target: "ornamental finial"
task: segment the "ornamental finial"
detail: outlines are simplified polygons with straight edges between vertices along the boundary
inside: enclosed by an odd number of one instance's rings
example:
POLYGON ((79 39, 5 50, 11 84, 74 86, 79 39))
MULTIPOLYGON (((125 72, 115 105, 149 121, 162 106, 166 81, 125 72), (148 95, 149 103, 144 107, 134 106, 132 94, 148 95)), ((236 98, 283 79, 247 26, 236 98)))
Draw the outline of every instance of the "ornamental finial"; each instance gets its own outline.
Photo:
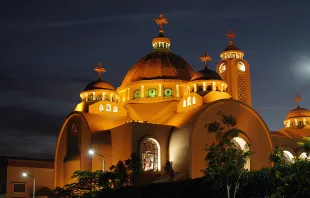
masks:
POLYGON ((211 61, 213 59, 205 52, 203 56, 200 56, 200 60, 204 63, 205 67, 206 70, 207 68, 207 61, 211 61))
POLYGON ((165 32, 163 30, 163 24, 168 24, 168 22, 166 18, 164 17, 162 13, 159 15, 159 18, 156 18, 154 19, 157 24, 157 26, 158 24, 160 28, 159 32, 161 33, 165 32))
POLYGON ((302 99, 299 95, 298 93, 297 93, 294 99, 295 103, 296 103, 297 107, 300 107, 300 104, 299 104, 302 99))
POLYGON ((105 73, 107 71, 103 68, 102 63, 99 62, 97 66, 97 67, 94 68, 94 69, 97 73, 100 81, 101 79, 102 81, 102 73, 105 73))
POLYGON ((228 33, 226 35, 227 38, 231 40, 229 40, 229 45, 233 45, 233 41, 232 41, 236 36, 234 32, 233 32, 231 28, 228 33))

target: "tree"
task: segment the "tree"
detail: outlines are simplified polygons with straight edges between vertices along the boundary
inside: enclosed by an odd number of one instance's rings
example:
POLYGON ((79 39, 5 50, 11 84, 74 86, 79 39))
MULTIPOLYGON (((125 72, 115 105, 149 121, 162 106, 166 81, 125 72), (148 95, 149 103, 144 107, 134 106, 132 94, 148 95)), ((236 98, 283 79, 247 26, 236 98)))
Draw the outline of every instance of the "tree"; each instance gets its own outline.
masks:
POLYGON ((171 161, 166 161, 164 168, 165 174, 169 176, 169 181, 174 181, 175 177, 175 173, 173 167, 173 162, 171 161))
POLYGON ((111 171, 106 171, 98 170, 94 172, 86 171, 75 171, 71 177, 77 181, 70 184, 63 186, 62 188, 58 187, 54 189, 53 194, 56 197, 66 198, 79 197, 96 197, 96 192, 106 189, 119 188, 132 185, 132 181, 135 181, 136 177, 140 170, 140 161, 135 154, 132 154, 130 159, 125 160, 125 164, 123 161, 119 161, 116 165, 112 165, 109 170, 111 171))
POLYGON ((89 195, 95 195, 95 193, 103 188, 103 186, 107 186, 102 183, 104 175, 105 175, 103 171, 99 170, 94 172, 86 171, 82 171, 78 170, 80 171, 75 171, 72 176, 73 179, 77 179, 74 183, 68 184, 63 187, 62 188, 58 187, 54 189, 53 194, 57 197, 70 198, 68 197, 83 196, 88 195, 88 197, 92 197, 89 195))
POLYGON ((141 166, 141 162, 138 156, 134 153, 132 153, 130 159, 125 160, 125 166, 126 164, 128 174, 130 179, 130 183, 133 185, 135 185, 137 184, 138 176, 140 172, 141 166))
POLYGON ((304 137, 303 139, 304 141, 302 142, 298 142, 299 147, 305 151, 308 158, 309 156, 310 158, 310 137, 304 137))
POLYGON ((235 198, 239 185, 239 181, 242 176, 246 171, 244 167, 246 163, 249 158, 253 153, 249 148, 250 144, 245 150, 240 149, 238 144, 233 139, 241 134, 247 137, 247 135, 242 131, 233 127, 238 123, 233 115, 226 115, 219 111, 218 114, 221 119, 221 123, 214 121, 210 123, 205 125, 209 134, 215 134, 215 139, 216 141, 211 144, 213 145, 206 145, 204 150, 208 152, 205 158, 206 169, 202 170, 204 174, 206 181, 211 184, 216 195, 221 196, 224 189, 226 188, 227 197, 230 198, 232 192, 235 198))

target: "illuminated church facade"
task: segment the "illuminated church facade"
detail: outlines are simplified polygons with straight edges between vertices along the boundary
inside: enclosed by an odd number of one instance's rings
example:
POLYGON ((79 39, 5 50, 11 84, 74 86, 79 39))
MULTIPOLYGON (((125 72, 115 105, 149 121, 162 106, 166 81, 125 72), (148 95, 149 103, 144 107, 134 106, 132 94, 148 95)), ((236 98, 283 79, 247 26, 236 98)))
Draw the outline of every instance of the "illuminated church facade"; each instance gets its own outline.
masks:
POLYGON ((85 89, 80 93, 81 101, 66 119, 60 132, 57 143, 55 157, 55 169, 54 186, 62 186, 72 181, 71 177, 73 172, 77 170, 104 170, 121 160, 129 159, 133 152, 141 158, 142 172, 148 182, 155 181, 158 177, 163 176, 163 168, 166 161, 172 161, 174 170, 183 178, 195 178, 202 175, 200 170, 205 168, 204 160, 206 153, 202 150, 206 144, 211 144, 216 138, 212 135, 206 133, 205 125, 215 120, 220 121, 218 111, 234 115, 238 122, 235 127, 243 131, 248 135, 235 138, 241 149, 246 149, 246 145, 250 143, 255 154, 251 157, 246 166, 251 169, 257 169, 269 166, 268 156, 274 146, 283 146, 289 161, 294 156, 305 155, 302 151, 298 149, 296 142, 301 140, 305 136, 310 135, 310 111, 299 106, 290 112, 284 122, 285 128, 275 132, 270 132, 262 117, 252 108, 251 96, 250 65, 244 58, 244 52, 235 46, 232 40, 235 36, 231 30, 226 36, 229 40, 229 44, 220 55, 220 60, 216 67, 216 71, 210 70, 206 63, 212 59, 206 53, 200 57, 205 66, 203 70, 197 72, 181 57, 173 53, 170 49, 170 40, 164 36, 163 25, 168 23, 166 18, 161 14, 155 21, 160 28, 158 37, 154 38, 152 42, 153 50, 142 58, 129 70, 120 87, 116 89, 109 83, 101 79, 101 75, 105 70, 100 63, 94 70, 99 74, 99 79, 87 85, 85 89), (89 149, 93 149, 97 155, 89 156, 89 149))

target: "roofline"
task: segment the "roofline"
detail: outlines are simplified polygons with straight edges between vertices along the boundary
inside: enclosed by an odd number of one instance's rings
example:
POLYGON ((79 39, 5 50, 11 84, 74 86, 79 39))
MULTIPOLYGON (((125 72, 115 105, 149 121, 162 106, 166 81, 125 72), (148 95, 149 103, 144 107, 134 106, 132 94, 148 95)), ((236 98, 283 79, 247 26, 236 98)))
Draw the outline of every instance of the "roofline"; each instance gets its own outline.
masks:
POLYGON ((4 156, 0 156, 0 159, 7 159, 7 160, 11 159, 22 160, 37 161, 53 162, 54 162, 54 159, 44 159, 40 158, 42 159, 37 158, 33 158, 21 157, 16 157, 4 156))

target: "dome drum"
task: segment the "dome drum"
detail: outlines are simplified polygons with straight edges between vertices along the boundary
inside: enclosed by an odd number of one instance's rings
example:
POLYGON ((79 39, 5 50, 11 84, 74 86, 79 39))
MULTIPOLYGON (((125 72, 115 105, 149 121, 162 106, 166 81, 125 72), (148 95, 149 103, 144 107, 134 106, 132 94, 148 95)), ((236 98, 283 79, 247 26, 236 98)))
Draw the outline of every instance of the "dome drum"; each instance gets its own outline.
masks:
POLYGON ((214 91, 226 92, 227 87, 228 87, 227 83, 221 80, 198 80, 196 81, 191 81, 188 85, 190 88, 190 92, 196 92, 198 93, 214 91))
POLYGON ((119 94, 120 102, 125 103, 137 103, 135 102, 144 103, 148 103, 152 102, 153 103, 167 101, 176 100, 180 100, 182 96, 188 94, 187 82, 181 80, 167 79, 157 79, 155 80, 144 80, 132 83, 132 84, 118 88, 117 91, 119 94))

